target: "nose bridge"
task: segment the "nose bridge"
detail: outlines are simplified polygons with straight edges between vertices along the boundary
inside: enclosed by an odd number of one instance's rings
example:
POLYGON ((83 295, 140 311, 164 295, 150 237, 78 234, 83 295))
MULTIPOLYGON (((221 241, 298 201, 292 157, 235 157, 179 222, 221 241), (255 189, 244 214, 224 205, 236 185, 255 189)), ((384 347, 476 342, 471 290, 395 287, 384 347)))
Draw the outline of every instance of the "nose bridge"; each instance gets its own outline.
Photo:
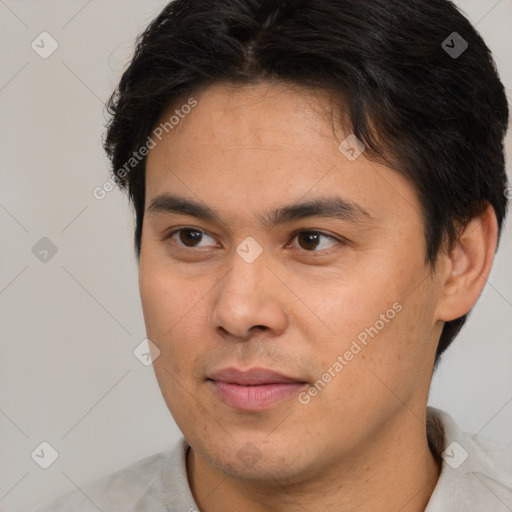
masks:
POLYGON ((284 311, 275 292, 276 283, 270 281, 275 278, 267 267, 267 259, 265 254, 256 247, 252 241, 245 239, 233 253, 229 273, 220 281, 215 301, 213 305, 212 319, 215 329, 221 327, 226 331, 237 336, 243 337, 247 336, 250 329, 255 326, 266 327, 278 331, 283 328, 285 321, 284 311))
POLYGON ((261 253, 257 256, 251 243, 243 242, 237 248, 231 259, 231 268, 224 281, 224 286, 222 286, 223 299, 237 298, 248 305, 254 300, 257 301, 261 299, 261 294, 265 294, 265 289, 267 278, 266 258, 261 253))

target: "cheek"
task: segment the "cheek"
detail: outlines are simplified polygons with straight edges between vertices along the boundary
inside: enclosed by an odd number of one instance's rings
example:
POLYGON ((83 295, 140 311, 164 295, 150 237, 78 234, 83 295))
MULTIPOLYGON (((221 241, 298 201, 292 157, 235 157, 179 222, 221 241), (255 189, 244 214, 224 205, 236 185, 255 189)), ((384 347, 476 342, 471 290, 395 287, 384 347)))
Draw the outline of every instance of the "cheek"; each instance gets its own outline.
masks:
MULTIPOLYGON (((150 264, 147 258, 141 258, 139 270, 139 287, 146 330, 148 338, 159 347, 161 354, 160 360, 165 360, 174 366, 176 352, 173 341, 178 338, 177 334, 183 327, 191 324, 190 318, 193 314, 193 309, 190 305, 191 300, 190 293, 185 283, 180 282, 173 274, 158 264, 150 264)), ((169 370, 173 369, 171 365, 169 370)))
POLYGON ((141 259, 139 281, 139 285, 147 336, 160 350, 159 356, 153 363, 156 378, 164 399, 171 413, 180 427, 186 428, 186 423, 191 415, 190 398, 189 394, 192 390, 193 371, 200 351, 199 341, 205 337, 199 335, 200 326, 199 317, 200 299, 187 283, 168 269, 163 269, 157 265, 150 265, 141 259))
MULTIPOLYGON (((330 369, 337 376, 343 374, 343 378, 331 379, 337 383, 328 387, 345 400, 351 400, 346 395, 347 388, 359 390, 356 394, 375 393, 379 387, 385 393, 385 387, 375 375, 380 377, 393 388, 401 389, 416 377, 419 368, 424 367, 426 358, 432 355, 431 331, 433 324, 432 299, 432 289, 427 278, 421 284, 421 268, 391 267, 384 269, 380 266, 377 272, 370 272, 346 280, 342 287, 331 287, 328 293, 328 300, 322 300, 322 290, 318 290, 318 297, 311 296, 312 302, 323 307, 317 309, 320 317, 332 332, 320 342, 310 339, 311 347, 314 351, 320 377, 330 369), (416 277, 416 286, 411 284, 416 277)), ((323 298, 327 295, 324 289, 323 298)))
POLYGON ((310 297, 320 320, 329 328, 330 335, 326 337, 331 340, 327 345, 331 350, 335 349, 339 353, 350 349, 351 342, 358 339, 363 342, 369 337, 369 331, 373 333, 376 328, 379 333, 388 330, 389 326, 396 322, 396 318, 399 314, 400 304, 396 304, 400 299, 401 295, 393 285, 391 280, 382 282, 370 275, 365 277, 353 275, 351 279, 346 279, 342 286, 337 287, 330 284, 316 291, 315 296, 310 297))
POLYGON ((141 257, 139 267, 139 288, 146 327, 159 337, 189 317, 194 315, 195 305, 200 299, 200 291, 193 281, 184 278, 182 273, 170 263, 157 255, 157 251, 152 251, 148 243, 148 250, 141 250, 141 257))

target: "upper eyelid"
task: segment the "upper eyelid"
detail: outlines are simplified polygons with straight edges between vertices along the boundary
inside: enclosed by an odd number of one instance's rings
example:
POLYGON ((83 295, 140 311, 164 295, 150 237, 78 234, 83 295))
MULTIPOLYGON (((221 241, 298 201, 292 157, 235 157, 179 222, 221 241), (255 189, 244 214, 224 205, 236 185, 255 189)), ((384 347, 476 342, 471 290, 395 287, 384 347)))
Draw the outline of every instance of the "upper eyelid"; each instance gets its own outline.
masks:
MULTIPOLYGON (((176 227, 166 231, 161 239, 164 241, 171 238, 175 235, 181 231, 185 230, 198 231, 205 234, 211 238, 215 240, 216 236, 211 234, 203 229, 198 228, 193 226, 182 226, 180 227, 176 227)), ((182 247, 186 248, 193 249, 193 247, 188 247, 184 245, 178 244, 182 247)))

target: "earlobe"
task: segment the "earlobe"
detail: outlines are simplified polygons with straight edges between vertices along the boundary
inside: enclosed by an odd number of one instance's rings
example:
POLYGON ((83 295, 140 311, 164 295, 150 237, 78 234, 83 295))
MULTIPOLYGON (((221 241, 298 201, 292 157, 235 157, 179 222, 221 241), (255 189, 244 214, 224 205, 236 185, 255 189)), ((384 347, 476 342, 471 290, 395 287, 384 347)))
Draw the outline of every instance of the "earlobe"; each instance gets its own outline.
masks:
POLYGON ((438 305, 438 320, 447 322, 464 315, 474 306, 484 287, 492 266, 497 245, 498 229, 496 216, 493 207, 489 204, 485 211, 471 220, 462 231, 450 252, 443 256, 446 263, 441 295, 438 305))

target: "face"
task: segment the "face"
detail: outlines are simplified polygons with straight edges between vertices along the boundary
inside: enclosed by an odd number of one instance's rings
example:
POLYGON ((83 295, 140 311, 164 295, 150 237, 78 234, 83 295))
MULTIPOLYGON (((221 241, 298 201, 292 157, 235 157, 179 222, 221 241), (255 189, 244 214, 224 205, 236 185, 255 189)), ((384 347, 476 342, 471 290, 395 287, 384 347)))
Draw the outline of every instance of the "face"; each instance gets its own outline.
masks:
POLYGON ((332 122, 333 103, 326 94, 274 84, 264 83, 236 88, 218 84, 195 93, 191 109, 176 104, 162 115, 164 122, 178 109, 180 121, 151 149, 147 158, 146 199, 140 261, 140 289, 148 337, 161 352, 154 362, 156 377, 170 412, 193 449, 214 468, 236 478, 296 480, 328 470, 340 460, 350 461, 372 448, 392 424, 416 422, 423 417, 440 326, 434 314, 441 286, 424 262, 425 242, 418 200, 411 184, 395 171, 372 162, 353 151, 337 147, 349 134, 332 122))

